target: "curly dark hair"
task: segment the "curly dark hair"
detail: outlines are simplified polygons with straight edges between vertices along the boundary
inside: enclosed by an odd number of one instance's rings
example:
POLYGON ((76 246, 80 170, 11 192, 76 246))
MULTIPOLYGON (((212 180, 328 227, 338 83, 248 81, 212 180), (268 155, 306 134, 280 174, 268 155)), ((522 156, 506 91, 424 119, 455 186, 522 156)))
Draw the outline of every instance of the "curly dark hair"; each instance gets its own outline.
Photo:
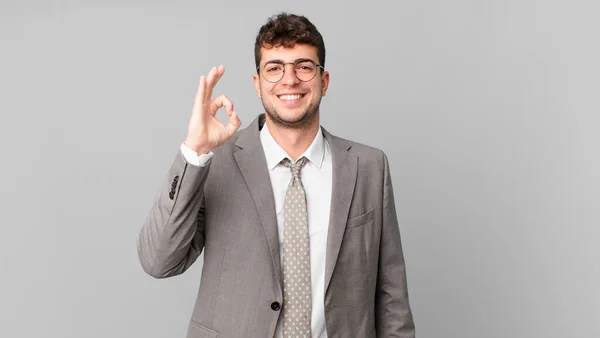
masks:
POLYGON ((296 44, 306 44, 316 47, 320 65, 325 67, 325 47, 323 37, 314 25, 306 17, 283 12, 269 18, 267 22, 260 29, 255 42, 255 48, 254 52, 255 58, 255 64, 258 70, 261 58, 260 47, 266 47, 268 48, 281 46, 286 47, 292 47, 296 44))

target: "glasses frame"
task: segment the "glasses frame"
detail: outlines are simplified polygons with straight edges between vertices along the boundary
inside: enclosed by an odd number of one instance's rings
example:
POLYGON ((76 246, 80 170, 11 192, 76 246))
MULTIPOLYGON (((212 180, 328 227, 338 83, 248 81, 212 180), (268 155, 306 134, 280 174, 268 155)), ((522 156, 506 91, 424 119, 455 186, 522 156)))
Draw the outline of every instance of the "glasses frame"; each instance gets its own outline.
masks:
POLYGON ((285 66, 289 64, 294 65, 293 70, 294 70, 294 74, 297 79, 302 82, 307 82, 311 81, 316 77, 317 71, 316 71, 311 79, 307 80, 303 80, 299 78, 296 69, 296 64, 303 62, 307 62, 307 61, 312 63, 323 71, 326 69, 323 66, 311 59, 305 58, 295 60, 294 62, 285 62, 282 60, 271 60, 266 63, 263 66, 262 70, 264 70, 264 66, 270 63, 275 63, 283 65, 283 70, 280 77, 277 81, 271 81, 267 79, 261 71, 261 66, 258 66, 256 69, 259 75, 263 77, 267 82, 274 83, 278 83, 285 76, 286 68, 285 66))

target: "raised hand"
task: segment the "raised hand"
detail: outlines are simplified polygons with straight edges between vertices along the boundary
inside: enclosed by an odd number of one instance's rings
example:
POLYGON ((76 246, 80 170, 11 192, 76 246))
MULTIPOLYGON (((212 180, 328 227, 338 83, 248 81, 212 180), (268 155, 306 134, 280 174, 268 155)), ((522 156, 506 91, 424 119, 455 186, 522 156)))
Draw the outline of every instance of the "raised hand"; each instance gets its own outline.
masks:
POLYGON ((222 65, 218 67, 213 67, 206 77, 201 76, 198 90, 196 96, 188 128, 188 134, 184 143, 198 154, 205 154, 222 144, 234 135, 235 131, 241 126, 241 122, 234 110, 233 104, 229 98, 225 95, 221 95, 211 101, 213 90, 218 81, 224 73, 225 69, 222 65), (217 112, 221 107, 225 107, 225 111, 229 117, 229 122, 226 126, 215 117, 217 112))

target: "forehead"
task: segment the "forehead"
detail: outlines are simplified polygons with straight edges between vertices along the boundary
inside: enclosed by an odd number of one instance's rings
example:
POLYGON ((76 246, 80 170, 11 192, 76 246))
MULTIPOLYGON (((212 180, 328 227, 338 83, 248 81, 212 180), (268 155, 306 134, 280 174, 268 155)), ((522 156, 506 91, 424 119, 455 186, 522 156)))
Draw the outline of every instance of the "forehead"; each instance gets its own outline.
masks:
POLYGON ((272 60, 282 60, 286 62, 292 62, 298 59, 302 58, 306 58, 314 60, 316 62, 318 62, 318 57, 317 48, 313 46, 305 44, 296 44, 292 47, 288 47, 280 46, 272 47, 268 48, 263 46, 260 50, 261 52, 261 58, 260 62, 261 64, 267 61, 272 60))

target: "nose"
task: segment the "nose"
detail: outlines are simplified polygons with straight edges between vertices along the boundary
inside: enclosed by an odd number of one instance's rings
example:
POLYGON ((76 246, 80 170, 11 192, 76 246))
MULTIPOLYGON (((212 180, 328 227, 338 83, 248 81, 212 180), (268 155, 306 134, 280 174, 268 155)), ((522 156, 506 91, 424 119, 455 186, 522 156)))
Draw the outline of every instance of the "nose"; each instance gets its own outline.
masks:
POLYGON ((295 73, 295 65, 293 64, 286 64, 285 67, 286 67, 281 80, 279 81, 283 84, 289 85, 292 86, 300 82, 295 73))

